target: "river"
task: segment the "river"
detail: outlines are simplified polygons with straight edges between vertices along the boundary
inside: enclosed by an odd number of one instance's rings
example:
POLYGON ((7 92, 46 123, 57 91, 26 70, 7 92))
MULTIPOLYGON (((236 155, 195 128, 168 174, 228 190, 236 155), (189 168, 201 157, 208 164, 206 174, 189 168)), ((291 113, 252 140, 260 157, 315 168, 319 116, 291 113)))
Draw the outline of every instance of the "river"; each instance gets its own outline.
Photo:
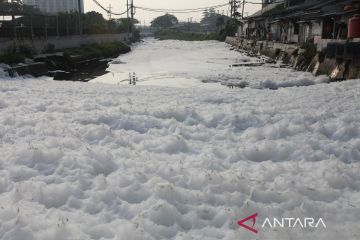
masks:
POLYGON ((359 217, 360 209, 360 79, 305 87, 304 85, 319 82, 319 78, 272 63, 265 63, 267 58, 247 56, 220 42, 157 41, 150 39, 133 47, 132 52, 114 59, 104 75, 94 80, 111 84, 52 81, 49 77, 35 78, 28 75, 11 78, 0 69, 0 239, 46 240, 51 239, 129 239, 133 240, 154 239, 184 240, 191 239, 223 240, 246 239, 314 239, 319 240, 360 239, 359 217), (136 73, 138 84, 151 86, 128 86, 128 72, 136 73), (249 83, 245 89, 229 89, 220 83, 249 83), (317 224, 321 217, 325 225, 317 224), (248 231, 250 227, 259 232, 248 231))
POLYGON ((255 57, 250 57, 243 53, 235 51, 226 43, 215 41, 184 41, 172 40, 160 41, 150 38, 132 47, 132 51, 127 54, 121 55, 110 63, 107 73, 99 77, 95 78, 92 82, 97 82, 117 84, 129 84, 129 75, 135 75, 138 80, 136 85, 150 85, 174 87, 180 87, 223 88, 223 85, 243 87, 248 86, 256 88, 273 88, 304 85, 311 85, 323 80, 314 78, 310 73, 298 72, 280 65, 271 62, 268 58, 259 56, 255 57))

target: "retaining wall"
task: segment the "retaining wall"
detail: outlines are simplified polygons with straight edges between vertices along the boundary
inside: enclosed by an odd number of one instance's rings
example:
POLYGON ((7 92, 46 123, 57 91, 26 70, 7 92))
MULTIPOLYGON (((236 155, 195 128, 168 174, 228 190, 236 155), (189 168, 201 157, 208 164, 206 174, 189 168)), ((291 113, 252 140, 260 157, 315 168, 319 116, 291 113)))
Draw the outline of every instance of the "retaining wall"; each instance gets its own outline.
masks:
POLYGON ((22 45, 30 46, 34 48, 36 52, 41 53, 49 44, 53 44, 56 49, 60 49, 76 47, 87 44, 101 43, 121 41, 127 41, 127 34, 123 34, 108 34, 86 35, 77 35, 66 37, 50 37, 46 39, 22 40, 16 40, 16 41, 4 39, 0 40, 0 50, 1 52, 12 46, 16 44, 17 46, 22 45))
MULTIPOLYGON (((356 79, 360 79, 360 56, 356 53, 347 58, 345 53, 341 55, 337 54, 333 56, 327 53, 330 48, 326 46, 332 43, 332 41, 317 45, 317 49, 322 52, 316 55, 313 59, 306 59, 305 50, 298 45, 294 44, 288 44, 265 41, 257 41, 244 39, 233 37, 227 37, 226 42, 240 49, 245 50, 254 54, 261 54, 272 58, 278 61, 289 65, 298 70, 311 72, 315 75, 328 75, 333 80, 356 79)), ((335 53, 340 52, 336 49, 335 53)))

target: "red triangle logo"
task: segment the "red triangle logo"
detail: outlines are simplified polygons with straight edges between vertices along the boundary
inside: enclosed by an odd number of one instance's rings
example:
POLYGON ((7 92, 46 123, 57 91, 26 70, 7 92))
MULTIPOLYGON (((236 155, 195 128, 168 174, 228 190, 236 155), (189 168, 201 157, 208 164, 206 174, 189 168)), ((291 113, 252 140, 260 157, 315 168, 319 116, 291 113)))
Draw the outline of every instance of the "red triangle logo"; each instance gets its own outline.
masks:
POLYGON ((250 216, 238 221, 238 225, 254 233, 258 233, 258 232, 254 227, 256 223, 256 217, 258 216, 257 212, 256 214, 254 214, 250 216), (250 221, 248 220, 252 220, 252 224, 253 223, 251 227, 250 226, 245 224, 245 222, 250 221))

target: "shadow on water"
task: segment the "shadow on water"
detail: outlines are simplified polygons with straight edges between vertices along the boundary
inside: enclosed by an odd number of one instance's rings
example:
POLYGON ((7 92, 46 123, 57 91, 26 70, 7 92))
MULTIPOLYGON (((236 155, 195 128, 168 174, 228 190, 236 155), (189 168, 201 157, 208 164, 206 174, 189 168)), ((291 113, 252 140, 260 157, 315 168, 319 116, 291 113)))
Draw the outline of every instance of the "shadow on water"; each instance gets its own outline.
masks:
POLYGON ((104 75, 108 73, 107 69, 109 66, 109 60, 93 60, 95 61, 91 61, 81 64, 80 64, 73 69, 69 71, 54 71, 49 75, 55 79, 53 80, 62 81, 76 81, 87 82, 100 76, 104 75))

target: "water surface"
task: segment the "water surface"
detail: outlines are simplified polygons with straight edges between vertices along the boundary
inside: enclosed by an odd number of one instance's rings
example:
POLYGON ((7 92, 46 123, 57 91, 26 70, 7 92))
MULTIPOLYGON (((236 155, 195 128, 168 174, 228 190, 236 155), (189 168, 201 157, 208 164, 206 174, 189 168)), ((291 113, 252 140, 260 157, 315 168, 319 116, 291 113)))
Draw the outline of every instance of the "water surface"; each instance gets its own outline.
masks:
POLYGON ((269 88, 274 89, 279 87, 310 85, 317 83, 314 77, 309 73, 298 72, 290 68, 283 68, 283 66, 275 63, 269 63, 268 58, 262 56, 250 57, 243 53, 233 50, 230 45, 223 42, 213 41, 187 41, 169 40, 161 41, 150 38, 132 47, 132 51, 126 54, 120 56, 112 61, 107 69, 108 73, 94 79, 93 82, 97 82, 119 84, 129 84, 129 75, 135 75, 138 80, 136 85, 149 85, 179 87, 185 88, 190 87, 223 88, 223 85, 234 85, 240 87, 269 88))

